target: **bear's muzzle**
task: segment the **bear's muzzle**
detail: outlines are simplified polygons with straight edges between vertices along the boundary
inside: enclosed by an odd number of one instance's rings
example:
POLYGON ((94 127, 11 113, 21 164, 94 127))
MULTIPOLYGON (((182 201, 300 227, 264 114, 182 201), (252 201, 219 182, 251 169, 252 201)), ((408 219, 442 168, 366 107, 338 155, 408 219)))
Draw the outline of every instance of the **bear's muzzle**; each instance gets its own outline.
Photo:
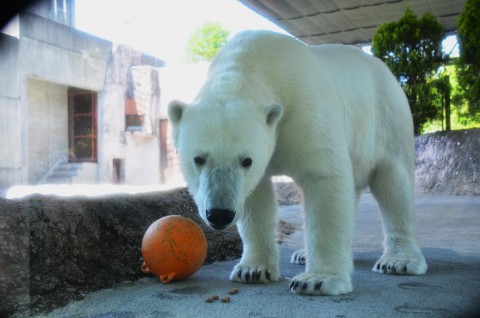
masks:
POLYGON ((206 216, 210 226, 214 229, 217 230, 222 230, 226 228, 227 226, 231 224, 234 219, 236 214, 235 211, 230 210, 226 209, 218 209, 214 208, 212 209, 207 209, 206 212, 206 216))

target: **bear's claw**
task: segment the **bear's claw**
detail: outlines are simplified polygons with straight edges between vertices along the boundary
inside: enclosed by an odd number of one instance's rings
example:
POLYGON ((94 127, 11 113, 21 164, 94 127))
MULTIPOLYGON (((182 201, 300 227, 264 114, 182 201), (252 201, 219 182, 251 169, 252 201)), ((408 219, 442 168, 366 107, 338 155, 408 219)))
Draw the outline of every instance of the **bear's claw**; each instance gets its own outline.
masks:
POLYGON ((292 279, 289 289, 293 292, 298 294, 313 295, 338 295, 347 293, 352 291, 352 285, 350 280, 347 275, 346 279, 341 279, 336 276, 328 276, 316 275, 305 273, 299 275, 292 279))
POLYGON ((306 253, 305 249, 301 249, 294 252, 291 257, 290 262, 291 263, 293 264, 304 265, 306 264, 306 253))
POLYGON ((408 259, 409 258, 399 259, 393 255, 383 257, 377 261, 372 269, 375 272, 386 274, 403 275, 421 275, 425 273, 427 269, 427 265, 423 257, 420 253, 419 256, 408 259))
POLYGON ((279 280, 279 275, 263 266, 245 266, 237 265, 232 272, 230 278, 233 282, 234 281, 245 283, 266 283, 279 280))
POLYGON ((381 265, 380 262, 377 262, 374 271, 383 273, 398 274, 407 274, 408 272, 408 268, 406 265, 400 270, 399 271, 395 265, 381 265))
POLYGON ((242 273, 242 270, 240 269, 237 274, 237 278, 236 281, 250 283, 257 283, 262 282, 271 281, 271 275, 269 271, 255 270, 253 272, 247 271, 246 273, 242 273))

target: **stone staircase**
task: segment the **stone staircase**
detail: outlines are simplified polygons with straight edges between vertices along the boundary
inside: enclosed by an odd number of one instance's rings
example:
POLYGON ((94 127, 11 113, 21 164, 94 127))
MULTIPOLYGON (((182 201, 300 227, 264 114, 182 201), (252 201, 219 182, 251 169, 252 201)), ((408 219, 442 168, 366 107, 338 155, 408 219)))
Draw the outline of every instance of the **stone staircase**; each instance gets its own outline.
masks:
POLYGON ((53 184, 72 184, 73 177, 78 176, 78 171, 82 169, 82 163, 75 163, 65 162, 57 166, 46 178, 44 183, 53 184))

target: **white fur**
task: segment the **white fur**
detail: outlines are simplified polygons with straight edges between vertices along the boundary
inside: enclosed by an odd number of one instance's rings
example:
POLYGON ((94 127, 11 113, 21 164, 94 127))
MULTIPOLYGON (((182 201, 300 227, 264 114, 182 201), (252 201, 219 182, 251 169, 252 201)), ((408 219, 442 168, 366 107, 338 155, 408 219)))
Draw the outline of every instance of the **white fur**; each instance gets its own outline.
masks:
POLYGON ((309 47, 290 37, 266 31, 247 31, 239 34, 224 47, 212 63, 207 81, 193 103, 189 106, 177 101, 170 102, 169 113, 184 174, 201 216, 207 221, 205 210, 212 208, 229 209, 236 212, 235 219, 244 244, 243 257, 230 276, 232 280, 244 282, 266 282, 279 279, 278 250, 275 241, 276 209, 270 177, 274 175, 290 175, 302 189, 305 197, 305 250, 293 255, 292 262, 302 263, 306 260, 306 271, 292 279, 291 290, 297 293, 317 295, 337 295, 352 291, 351 275, 353 268, 351 248, 356 205, 363 190, 370 186, 381 207, 385 236, 385 252, 374 267, 375 271, 400 274, 424 274, 428 268, 415 239, 413 125, 406 97, 396 80, 383 63, 355 48, 339 45, 309 47), (239 163, 246 157, 252 158, 252 166, 245 168, 239 163), (196 155, 206 159, 202 166, 194 163, 196 155))

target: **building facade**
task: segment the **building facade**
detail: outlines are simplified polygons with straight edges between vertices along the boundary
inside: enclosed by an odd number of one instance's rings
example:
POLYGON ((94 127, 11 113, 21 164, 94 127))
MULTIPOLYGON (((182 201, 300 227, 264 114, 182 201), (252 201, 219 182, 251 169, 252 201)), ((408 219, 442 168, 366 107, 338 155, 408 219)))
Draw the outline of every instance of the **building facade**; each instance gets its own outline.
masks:
POLYGON ((21 184, 58 183, 104 183, 157 184, 167 182, 171 174, 173 158, 168 136, 167 120, 163 117, 160 102, 161 95, 159 69, 164 66, 163 61, 126 46, 118 45, 75 29, 74 24, 73 1, 65 0, 39 1, 16 18, 18 32, 16 36, 0 33, 0 152, 0 189, 21 184))

